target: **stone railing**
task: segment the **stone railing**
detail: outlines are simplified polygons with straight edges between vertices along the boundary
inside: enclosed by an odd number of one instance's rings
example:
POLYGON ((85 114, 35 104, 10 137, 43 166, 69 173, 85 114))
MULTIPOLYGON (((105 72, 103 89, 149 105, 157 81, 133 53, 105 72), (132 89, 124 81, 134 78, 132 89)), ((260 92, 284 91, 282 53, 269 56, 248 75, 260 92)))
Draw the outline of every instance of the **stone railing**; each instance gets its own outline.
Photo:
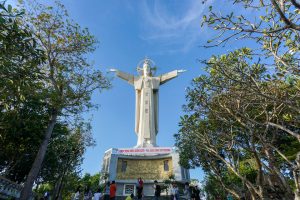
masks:
POLYGON ((0 177, 0 199, 5 199, 16 198, 16 199, 20 197, 21 189, 22 191, 22 186, 11 181, 1 176, 0 177))

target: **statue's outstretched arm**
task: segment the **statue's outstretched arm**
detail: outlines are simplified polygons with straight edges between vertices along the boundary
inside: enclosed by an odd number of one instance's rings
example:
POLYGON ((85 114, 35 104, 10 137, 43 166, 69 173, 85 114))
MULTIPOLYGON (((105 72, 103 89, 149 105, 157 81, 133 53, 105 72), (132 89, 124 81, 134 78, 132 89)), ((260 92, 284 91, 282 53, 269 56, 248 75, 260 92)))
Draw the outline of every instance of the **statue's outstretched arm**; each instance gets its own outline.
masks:
POLYGON ((116 69, 110 69, 109 72, 114 72, 117 74, 115 75, 122 79, 133 85, 134 83, 134 76, 130 74, 120 71, 116 69))
POLYGON ((160 76, 160 83, 161 85, 172 79, 177 77, 178 75, 179 74, 184 72, 187 70, 175 70, 173 71, 172 71, 168 73, 164 74, 160 76))

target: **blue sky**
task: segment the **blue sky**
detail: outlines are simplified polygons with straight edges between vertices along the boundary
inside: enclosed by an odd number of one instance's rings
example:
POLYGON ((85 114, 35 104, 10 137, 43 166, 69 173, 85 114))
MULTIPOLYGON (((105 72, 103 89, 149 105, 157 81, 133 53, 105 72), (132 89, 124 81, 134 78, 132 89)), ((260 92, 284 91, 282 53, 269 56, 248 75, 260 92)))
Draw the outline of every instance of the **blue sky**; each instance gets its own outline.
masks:
MULTIPOLYGON (((219 54, 227 52, 228 48, 220 48, 206 49, 199 47, 217 33, 200 26, 203 13, 207 12, 209 5, 215 3, 211 0, 203 5, 201 0, 164 0, 158 1, 134 0, 86 0, 82 1, 62 0, 72 18, 83 27, 87 27, 100 41, 98 49, 90 56, 96 67, 101 69, 105 73, 110 68, 116 68, 136 75, 136 66, 146 56, 154 61, 158 68, 157 74, 165 73, 177 69, 184 69, 188 71, 164 85, 160 88, 159 113, 159 131, 157 139, 158 146, 173 146, 175 141, 172 135, 179 130, 178 123, 182 114, 183 116, 182 106, 185 102, 185 88, 189 86, 193 78, 203 73, 203 65, 198 61, 208 58, 213 54, 219 54)), ((120 148, 133 147, 136 143, 136 136, 134 132, 134 112, 135 98, 134 89, 124 81, 114 78, 112 73, 106 75, 112 78, 112 89, 93 95, 93 102, 99 104, 99 110, 86 114, 87 117, 92 119, 93 135, 98 145, 87 150, 82 166, 83 173, 87 172, 93 174, 99 171, 103 155, 106 150, 113 147, 120 148)), ((203 179, 203 172, 199 169, 191 170, 191 178, 203 179)), ((226 5, 218 2, 218 8, 226 5)))

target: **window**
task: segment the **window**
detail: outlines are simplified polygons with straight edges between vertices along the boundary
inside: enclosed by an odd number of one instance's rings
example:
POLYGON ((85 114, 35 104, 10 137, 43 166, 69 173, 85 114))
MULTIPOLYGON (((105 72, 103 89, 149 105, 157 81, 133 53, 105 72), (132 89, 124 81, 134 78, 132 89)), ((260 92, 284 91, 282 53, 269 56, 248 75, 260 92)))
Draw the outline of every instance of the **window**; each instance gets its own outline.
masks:
POLYGON ((135 194, 135 185, 131 184, 125 184, 124 186, 123 195, 126 196, 131 194, 135 194))
POLYGON ((126 172, 127 165, 127 161, 122 160, 121 172, 126 172))
POLYGON ((164 162, 164 171, 169 171, 169 163, 168 162, 170 161, 166 160, 164 162))

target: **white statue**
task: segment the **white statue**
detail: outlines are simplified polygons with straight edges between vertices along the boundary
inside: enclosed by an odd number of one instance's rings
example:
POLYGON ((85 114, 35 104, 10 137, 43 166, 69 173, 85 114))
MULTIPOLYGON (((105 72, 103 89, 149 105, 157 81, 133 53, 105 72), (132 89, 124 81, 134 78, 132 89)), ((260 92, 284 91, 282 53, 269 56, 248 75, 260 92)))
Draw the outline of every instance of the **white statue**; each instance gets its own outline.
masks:
POLYGON ((142 68, 138 68, 138 71, 142 71, 142 75, 138 76, 131 75, 120 71, 115 69, 110 69, 111 72, 115 72, 118 77, 126 81, 130 84, 134 86, 136 93, 136 98, 135 127, 135 131, 137 135, 138 139, 136 147, 156 147, 156 136, 158 132, 158 92, 159 86, 174 78, 178 76, 178 74, 183 72, 186 70, 175 70, 165 74, 159 76, 153 77, 152 75, 151 60, 145 58, 142 68))

